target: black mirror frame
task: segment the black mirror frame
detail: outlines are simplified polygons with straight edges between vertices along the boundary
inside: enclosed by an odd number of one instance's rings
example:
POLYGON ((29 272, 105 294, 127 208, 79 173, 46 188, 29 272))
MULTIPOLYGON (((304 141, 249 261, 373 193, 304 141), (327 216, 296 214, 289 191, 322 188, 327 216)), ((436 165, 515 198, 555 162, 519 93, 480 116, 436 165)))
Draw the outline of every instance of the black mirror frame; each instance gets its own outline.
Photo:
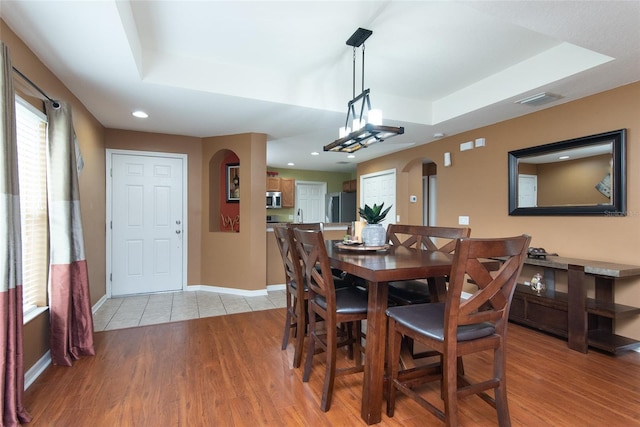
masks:
POLYGON ((619 130, 583 137, 508 152, 508 191, 509 215, 516 216, 581 216, 585 215, 596 216, 610 216, 615 217, 626 216, 626 129, 619 130), (612 204, 585 206, 571 206, 517 207, 518 159, 525 157, 572 148, 594 145, 609 141, 613 141, 612 166, 612 177, 613 183, 612 204))

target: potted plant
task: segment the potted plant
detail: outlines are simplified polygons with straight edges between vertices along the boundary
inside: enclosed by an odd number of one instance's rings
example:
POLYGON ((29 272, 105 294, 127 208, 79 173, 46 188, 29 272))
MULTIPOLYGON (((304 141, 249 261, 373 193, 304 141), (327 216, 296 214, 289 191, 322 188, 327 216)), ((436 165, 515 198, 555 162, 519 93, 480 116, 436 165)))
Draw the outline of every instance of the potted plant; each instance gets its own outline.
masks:
POLYGON ((385 219, 392 206, 390 206, 383 211, 384 203, 379 205, 375 204, 371 207, 365 204, 364 208, 359 208, 359 214, 368 224, 362 229, 362 240, 365 246, 383 246, 386 242, 386 230, 380 223, 385 219))

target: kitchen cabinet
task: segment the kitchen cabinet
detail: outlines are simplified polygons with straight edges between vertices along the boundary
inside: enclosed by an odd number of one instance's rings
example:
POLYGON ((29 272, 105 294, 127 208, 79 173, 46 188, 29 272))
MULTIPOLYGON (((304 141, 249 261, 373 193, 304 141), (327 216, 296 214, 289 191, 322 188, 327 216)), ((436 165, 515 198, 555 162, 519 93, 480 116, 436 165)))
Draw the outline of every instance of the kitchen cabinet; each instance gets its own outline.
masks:
POLYGON ((280 178, 280 188, 282 199, 282 208, 293 208, 295 205, 295 178, 280 178))
POLYGON ((343 184, 343 192, 356 192, 357 190, 357 181, 355 180, 351 180, 347 181, 344 181, 343 184))
POLYGON ((266 180, 266 191, 268 192, 272 192, 276 191, 277 192, 281 191, 281 178, 278 177, 268 176, 266 180))

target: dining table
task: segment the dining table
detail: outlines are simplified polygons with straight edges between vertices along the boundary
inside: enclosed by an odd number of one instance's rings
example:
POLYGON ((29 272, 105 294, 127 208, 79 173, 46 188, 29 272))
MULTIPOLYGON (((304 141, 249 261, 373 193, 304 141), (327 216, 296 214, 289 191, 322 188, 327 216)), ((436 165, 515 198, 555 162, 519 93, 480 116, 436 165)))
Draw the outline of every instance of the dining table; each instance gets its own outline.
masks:
MULTIPOLYGON (((416 249, 401 246, 385 245, 381 247, 367 248, 360 245, 347 246, 340 241, 325 241, 331 267, 336 268, 366 281, 368 290, 368 298, 364 373, 361 408, 361 417, 368 425, 380 423, 382 408, 387 327, 386 315, 388 291, 388 282, 443 277, 450 274, 454 255, 442 252, 416 249)), ((441 296, 444 291, 444 279, 439 284, 431 283, 441 288, 433 288, 429 290, 441 296)))

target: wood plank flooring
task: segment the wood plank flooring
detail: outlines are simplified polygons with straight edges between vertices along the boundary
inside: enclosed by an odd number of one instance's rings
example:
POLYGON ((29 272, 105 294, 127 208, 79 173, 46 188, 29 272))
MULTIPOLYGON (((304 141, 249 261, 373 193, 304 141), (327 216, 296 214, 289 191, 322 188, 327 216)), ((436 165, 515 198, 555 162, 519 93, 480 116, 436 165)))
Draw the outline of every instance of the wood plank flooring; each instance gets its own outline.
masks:
MULTIPOLYGON (((95 333, 97 356, 80 359, 72 368, 50 366, 25 393, 26 407, 34 417, 30 427, 51 426, 131 427, 162 426, 351 426, 366 425, 359 417, 362 373, 337 378, 331 410, 325 414, 319 410, 323 365, 318 355, 309 383, 302 383, 302 369, 291 369, 292 349, 279 350, 284 320, 284 309, 275 309, 95 333)), ((591 351, 586 355, 569 350, 564 341, 510 323, 508 334, 508 393, 513 426, 640 426, 640 353, 630 352, 615 357, 591 351)), ((380 426, 409 426, 442 425, 436 418, 399 395, 394 418, 384 415, 380 426)), ((490 426, 496 424, 495 410, 473 395, 460 403, 460 421, 462 426, 490 426)), ((490 354, 465 358, 465 369, 469 375, 490 362, 490 354)), ((425 392, 438 397, 438 388, 430 386, 425 392)))

